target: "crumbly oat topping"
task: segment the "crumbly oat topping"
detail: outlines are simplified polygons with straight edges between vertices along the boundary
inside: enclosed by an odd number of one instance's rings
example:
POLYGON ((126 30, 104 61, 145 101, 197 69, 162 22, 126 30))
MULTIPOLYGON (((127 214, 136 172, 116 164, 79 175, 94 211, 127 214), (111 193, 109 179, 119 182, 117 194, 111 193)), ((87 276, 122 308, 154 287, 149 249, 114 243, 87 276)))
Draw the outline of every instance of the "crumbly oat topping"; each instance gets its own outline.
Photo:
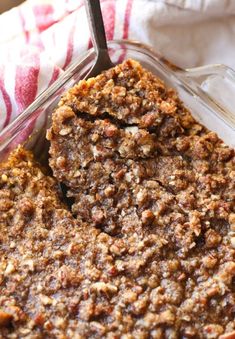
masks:
POLYGON ((195 121, 174 92, 166 88, 163 82, 142 68, 137 62, 130 60, 102 74, 96 78, 81 82, 65 94, 53 116, 53 122, 47 136, 50 141, 50 163, 54 178, 46 176, 30 155, 20 147, 0 169, 0 254, 0 332, 4 338, 119 338, 123 339, 146 338, 211 338, 232 339, 235 335, 235 260, 234 151, 225 145, 217 136, 195 121), (61 201, 61 194, 56 180, 66 185, 68 197, 73 199, 72 214, 61 201))

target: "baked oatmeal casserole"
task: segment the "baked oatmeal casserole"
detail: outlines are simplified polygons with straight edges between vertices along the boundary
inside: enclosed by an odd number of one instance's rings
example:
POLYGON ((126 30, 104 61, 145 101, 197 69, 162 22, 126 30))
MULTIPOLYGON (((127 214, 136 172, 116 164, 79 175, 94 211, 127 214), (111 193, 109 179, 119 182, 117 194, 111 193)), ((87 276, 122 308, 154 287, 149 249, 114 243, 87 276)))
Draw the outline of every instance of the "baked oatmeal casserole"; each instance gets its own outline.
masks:
POLYGON ((52 124, 46 135, 50 143, 50 156, 49 163, 52 173, 38 164, 31 153, 19 146, 0 167, 0 332, 2 338, 120 338, 124 339, 145 338, 210 338, 235 339, 235 163, 234 150, 225 145, 216 134, 208 130, 194 119, 173 90, 166 87, 162 81, 133 60, 128 60, 94 78, 81 81, 64 95, 52 116, 52 124), (70 203, 66 205, 60 185, 64 187, 70 203))

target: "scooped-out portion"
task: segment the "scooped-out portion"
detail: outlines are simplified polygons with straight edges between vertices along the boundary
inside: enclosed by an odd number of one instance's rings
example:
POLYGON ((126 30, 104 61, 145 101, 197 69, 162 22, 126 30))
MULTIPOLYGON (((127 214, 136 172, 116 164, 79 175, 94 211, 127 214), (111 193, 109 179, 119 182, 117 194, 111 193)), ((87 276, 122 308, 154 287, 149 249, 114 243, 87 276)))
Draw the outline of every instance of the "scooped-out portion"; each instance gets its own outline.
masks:
POLYGON ((235 336, 235 163, 234 150, 225 145, 217 136, 198 123, 184 106, 174 91, 167 88, 162 81, 132 60, 128 60, 94 78, 81 81, 64 95, 52 117, 52 125, 47 134, 50 144, 50 165, 54 174, 49 176, 33 158, 32 154, 19 147, 0 168, 0 335, 4 338, 119 338, 123 339, 148 338, 211 338, 230 339, 235 336), (72 204, 71 210, 64 204, 60 184, 64 187, 72 204))

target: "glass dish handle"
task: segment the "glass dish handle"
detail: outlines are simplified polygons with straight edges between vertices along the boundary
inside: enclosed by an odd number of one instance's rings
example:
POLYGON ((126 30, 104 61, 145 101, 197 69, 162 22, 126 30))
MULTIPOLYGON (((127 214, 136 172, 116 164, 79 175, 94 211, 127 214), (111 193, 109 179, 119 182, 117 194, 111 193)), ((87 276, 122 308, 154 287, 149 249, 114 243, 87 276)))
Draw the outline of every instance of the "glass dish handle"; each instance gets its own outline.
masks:
POLYGON ((175 70, 178 76, 188 89, 193 91, 193 95, 197 95, 202 98, 210 106, 214 107, 218 113, 218 117, 224 121, 231 128, 235 131, 235 71, 230 68, 226 66, 221 64, 215 65, 210 65, 194 68, 184 70, 180 69, 175 70))

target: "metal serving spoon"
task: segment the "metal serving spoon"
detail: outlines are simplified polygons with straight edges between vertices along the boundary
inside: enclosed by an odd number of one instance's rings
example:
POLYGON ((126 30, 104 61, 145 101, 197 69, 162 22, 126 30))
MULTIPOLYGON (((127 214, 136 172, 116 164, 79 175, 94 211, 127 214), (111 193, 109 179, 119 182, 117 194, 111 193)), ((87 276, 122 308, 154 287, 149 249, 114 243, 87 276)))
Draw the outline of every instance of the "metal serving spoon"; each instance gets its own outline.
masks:
MULTIPOLYGON (((92 42, 96 53, 96 57, 94 65, 88 73, 85 78, 86 79, 97 76, 99 74, 103 71, 108 69, 114 66, 109 56, 106 38, 104 26, 100 4, 100 0, 84 0, 88 21, 92 42)), ((59 186, 62 194, 65 199, 67 204, 71 207, 73 203, 72 199, 66 197, 67 189, 66 185, 60 182, 59 186)))
POLYGON ((108 69, 114 66, 114 65, 111 61, 108 51, 107 43, 106 39, 104 26, 101 9, 99 0, 84 0, 88 21, 92 41, 96 54, 96 58, 95 63, 92 68, 86 76, 86 79, 92 77, 96 76, 103 71, 108 69))

